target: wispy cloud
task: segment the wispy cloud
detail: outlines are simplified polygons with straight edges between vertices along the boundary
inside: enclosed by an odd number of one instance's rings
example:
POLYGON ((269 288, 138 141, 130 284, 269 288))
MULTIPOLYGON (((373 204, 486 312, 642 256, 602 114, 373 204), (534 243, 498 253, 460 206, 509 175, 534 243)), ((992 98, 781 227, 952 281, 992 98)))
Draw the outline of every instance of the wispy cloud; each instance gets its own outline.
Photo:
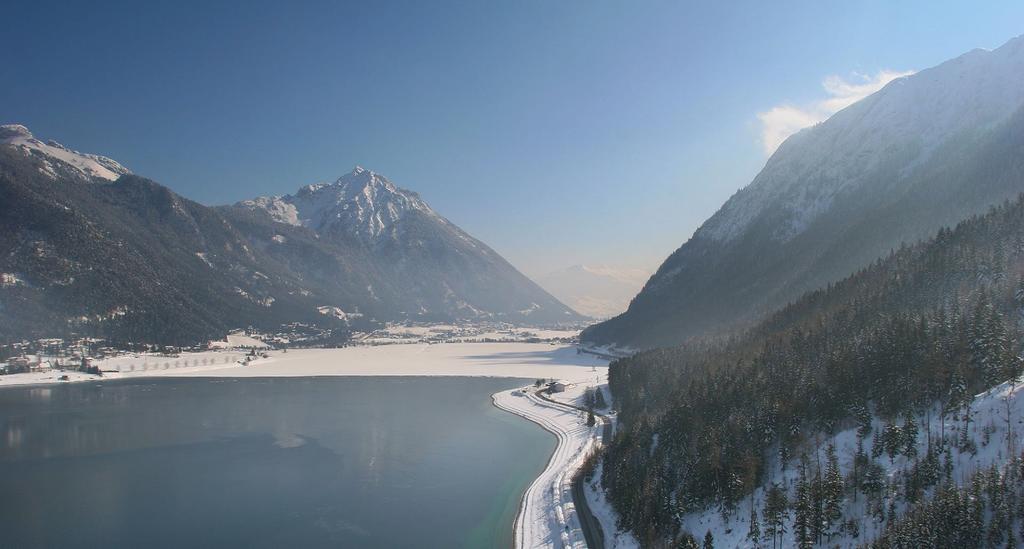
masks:
POLYGON ((840 110, 877 91, 894 79, 911 74, 915 71, 897 71, 883 70, 872 76, 853 73, 853 78, 848 80, 836 75, 829 76, 821 83, 827 97, 805 106, 781 105, 757 114, 762 126, 761 143, 766 156, 770 156, 786 138, 801 129, 821 122, 840 110))

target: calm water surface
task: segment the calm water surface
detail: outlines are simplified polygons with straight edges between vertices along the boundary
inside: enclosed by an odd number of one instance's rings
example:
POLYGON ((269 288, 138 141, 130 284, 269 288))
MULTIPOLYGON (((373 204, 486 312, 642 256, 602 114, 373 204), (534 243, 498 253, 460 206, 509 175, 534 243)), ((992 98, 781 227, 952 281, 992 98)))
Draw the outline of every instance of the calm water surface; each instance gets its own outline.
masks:
POLYGON ((280 378, 235 380, 175 379, 124 381, 0 390, 0 544, 6 547, 510 547, 511 528, 523 490, 543 468, 556 442, 552 436, 525 420, 493 408, 489 394, 525 383, 507 379, 441 378, 280 378))

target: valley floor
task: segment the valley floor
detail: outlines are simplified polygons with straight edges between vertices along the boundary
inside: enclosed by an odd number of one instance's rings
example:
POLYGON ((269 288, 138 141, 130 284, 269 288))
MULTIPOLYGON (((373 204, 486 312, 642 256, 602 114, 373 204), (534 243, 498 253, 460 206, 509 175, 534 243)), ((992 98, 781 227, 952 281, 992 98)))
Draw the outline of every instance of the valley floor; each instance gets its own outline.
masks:
MULTIPOLYGON (((248 364, 239 363, 246 356, 244 351, 222 350, 169 356, 153 354, 126 355, 98 361, 94 364, 104 371, 103 379, 174 376, 231 377, 376 376, 445 376, 538 378, 576 380, 593 378, 595 373, 606 374, 607 362, 591 355, 578 353, 573 346, 529 343, 454 343, 418 344, 349 347, 334 349, 295 349, 288 351, 267 351, 268 358, 259 358, 248 364)), ((61 376, 67 375, 70 381, 97 380, 96 376, 70 371, 52 370, 48 371, 0 376, 0 387, 29 384, 62 383, 61 376)))

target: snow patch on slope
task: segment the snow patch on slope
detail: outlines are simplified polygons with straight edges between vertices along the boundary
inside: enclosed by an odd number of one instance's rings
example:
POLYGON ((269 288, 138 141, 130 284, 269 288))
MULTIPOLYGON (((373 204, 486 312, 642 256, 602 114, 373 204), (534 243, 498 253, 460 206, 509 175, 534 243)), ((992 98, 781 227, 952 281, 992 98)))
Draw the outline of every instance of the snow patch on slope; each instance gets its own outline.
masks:
POLYGON ((994 51, 976 50, 911 76, 896 79, 874 94, 840 111, 824 122, 796 133, 783 143, 751 184, 738 192, 697 231, 696 235, 716 241, 729 241, 742 235, 757 218, 768 213, 784 216, 785 220, 772 236, 782 241, 789 240, 806 229, 815 219, 829 211, 834 199, 841 193, 854 192, 880 170, 898 178, 907 176, 950 139, 965 135, 980 135, 1006 120, 1024 105, 1024 37, 1017 37, 994 51))
MULTIPOLYGON (((26 126, 16 124, 0 125, 0 144, 12 146, 26 155, 41 154, 49 159, 53 159, 68 165, 89 177, 96 177, 112 181, 123 175, 131 173, 129 169, 107 157, 91 154, 82 153, 68 148, 52 140, 44 143, 33 136, 26 126)), ((43 172, 50 176, 55 177, 52 165, 47 162, 43 168, 43 172)))

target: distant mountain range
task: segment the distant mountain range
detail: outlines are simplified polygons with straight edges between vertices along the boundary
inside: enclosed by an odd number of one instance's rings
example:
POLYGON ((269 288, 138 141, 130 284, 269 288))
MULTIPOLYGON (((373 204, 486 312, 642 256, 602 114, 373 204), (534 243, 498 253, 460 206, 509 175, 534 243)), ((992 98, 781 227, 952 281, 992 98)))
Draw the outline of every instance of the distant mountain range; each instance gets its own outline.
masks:
POLYGON ((307 185, 293 196, 257 198, 231 206, 210 207, 188 200, 153 181, 134 175, 117 161, 36 139, 23 125, 0 126, 0 340, 80 333, 127 341, 185 344, 221 337, 231 328, 249 326, 270 330, 296 322, 342 333, 371 320, 484 320, 545 324, 580 321, 581 317, 524 276, 495 252, 432 210, 417 194, 399 188, 378 174, 358 167, 332 184, 307 185))
POLYGON ((1019 37, 992 51, 975 50, 937 66, 891 82, 880 91, 787 139, 748 186, 738 192, 659 268, 624 314, 584 331, 583 338, 590 343, 642 348, 676 344, 696 336, 727 332, 747 325, 805 293, 851 274, 905 243, 914 242, 1024 192, 1024 37, 1019 37))
POLYGON ((538 284, 553 295, 580 313, 596 319, 609 318, 625 311, 631 299, 637 294, 651 274, 648 270, 630 268, 619 268, 607 266, 576 265, 536 278, 538 284))

